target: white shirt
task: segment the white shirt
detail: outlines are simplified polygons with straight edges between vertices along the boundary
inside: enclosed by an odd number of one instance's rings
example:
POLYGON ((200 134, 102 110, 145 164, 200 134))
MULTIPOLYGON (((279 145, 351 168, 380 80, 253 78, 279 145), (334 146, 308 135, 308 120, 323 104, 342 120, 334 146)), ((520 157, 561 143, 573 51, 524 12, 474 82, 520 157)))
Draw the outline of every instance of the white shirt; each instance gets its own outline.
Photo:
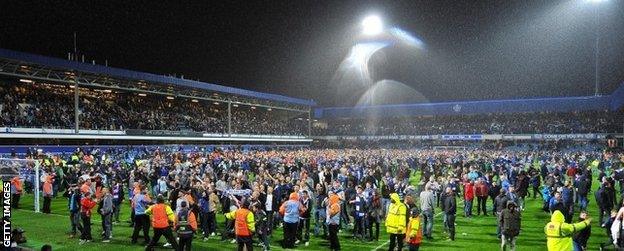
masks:
POLYGON ((272 208, 272 202, 273 194, 267 194, 266 198, 265 207, 266 211, 273 211, 272 208))

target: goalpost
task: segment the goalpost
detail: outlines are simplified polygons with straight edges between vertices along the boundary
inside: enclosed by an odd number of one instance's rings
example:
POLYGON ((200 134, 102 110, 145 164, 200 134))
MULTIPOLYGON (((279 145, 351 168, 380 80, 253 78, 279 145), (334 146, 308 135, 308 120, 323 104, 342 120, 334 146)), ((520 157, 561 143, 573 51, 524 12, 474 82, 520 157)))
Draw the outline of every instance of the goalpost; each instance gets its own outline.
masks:
POLYGON ((16 176, 19 176, 22 181, 22 185, 28 182, 32 183, 34 192, 34 209, 36 213, 40 212, 39 199, 40 194, 39 193, 40 173, 39 171, 40 161, 36 160, 28 159, 20 159, 0 158, 0 175, 3 182, 10 182, 11 179, 16 176))

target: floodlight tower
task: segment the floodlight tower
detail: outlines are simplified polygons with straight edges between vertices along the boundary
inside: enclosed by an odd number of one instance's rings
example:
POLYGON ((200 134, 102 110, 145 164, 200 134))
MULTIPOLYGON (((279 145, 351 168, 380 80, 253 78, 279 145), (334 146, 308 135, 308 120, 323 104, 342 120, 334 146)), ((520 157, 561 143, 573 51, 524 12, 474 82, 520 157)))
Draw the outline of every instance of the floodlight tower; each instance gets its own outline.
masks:
POLYGON ((604 2, 609 1, 607 0, 585 0, 596 5, 592 6, 594 7, 594 11, 595 31, 595 51, 594 49, 595 71, 595 84, 594 93, 595 97, 600 95, 599 86, 599 48, 600 32, 599 15, 598 11, 599 5, 597 4, 604 2))

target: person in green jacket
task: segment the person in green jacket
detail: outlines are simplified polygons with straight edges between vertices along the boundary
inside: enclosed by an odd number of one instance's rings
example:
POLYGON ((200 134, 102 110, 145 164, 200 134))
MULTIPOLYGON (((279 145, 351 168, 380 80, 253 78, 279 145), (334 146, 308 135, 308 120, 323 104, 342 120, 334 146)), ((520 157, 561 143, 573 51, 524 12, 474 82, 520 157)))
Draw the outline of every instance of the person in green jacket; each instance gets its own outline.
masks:
POLYGON ((588 218, 585 220, 577 223, 571 224, 566 223, 564 216, 558 209, 552 213, 551 220, 544 228, 544 231, 546 235, 547 241, 547 245, 548 251, 571 251, 575 250, 573 240, 572 238, 574 233, 578 232, 589 226, 591 222, 591 218, 588 218))

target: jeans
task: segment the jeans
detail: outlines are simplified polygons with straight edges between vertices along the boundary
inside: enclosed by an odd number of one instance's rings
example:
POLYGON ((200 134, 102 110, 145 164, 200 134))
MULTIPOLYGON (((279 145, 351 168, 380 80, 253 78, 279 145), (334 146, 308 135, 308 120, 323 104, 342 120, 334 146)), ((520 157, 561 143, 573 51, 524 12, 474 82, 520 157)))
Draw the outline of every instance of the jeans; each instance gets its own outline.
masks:
POLYGON ((153 237, 145 249, 151 251, 152 247, 156 246, 161 236, 165 236, 167 242, 172 245, 170 246, 175 250, 179 250, 177 242, 173 235, 171 227, 168 227, 164 228, 154 228, 154 235, 153 237))
POLYGON ((368 221, 367 226, 368 224, 369 239, 372 240, 379 240, 379 233, 380 225, 380 221, 378 218, 378 216, 370 216, 369 214, 368 219, 368 221), (373 234, 373 225, 375 227, 375 231, 373 234))
MULTIPOLYGON (((497 227, 496 232, 498 238, 501 238, 502 234, 501 231, 501 227, 500 223, 497 223, 497 227)), ((496 214, 497 218, 497 222, 502 216, 501 217, 501 212, 497 212, 496 214)))
POLYGON ((433 222, 434 214, 433 210, 426 210, 422 212, 423 216, 423 225, 424 229, 423 234, 425 237, 430 238, 432 235, 433 222))
POLYGON ((455 238, 455 214, 447 214, 447 227, 449 231, 449 236, 451 240, 454 240, 455 238))
POLYGON ((297 231, 298 223, 292 223, 284 222, 284 233, 283 248, 294 248, 295 239, 295 235, 297 231))
POLYGON ((264 245, 264 250, 270 250, 270 239, 267 232, 265 231, 260 232, 262 233, 258 232, 258 235, 260 243, 264 245))
POLYGON ((389 251, 394 251, 396 246, 397 248, 398 246, 398 250, 402 250, 403 246, 403 242, 405 238, 405 234, 390 234, 390 238, 389 251))
MULTIPOLYGON (((143 230, 143 233, 145 242, 149 242, 150 241, 149 234, 150 223, 149 222, 150 220, 148 216, 144 214, 138 215, 138 214, 133 218, 135 218, 134 223, 134 228, 132 238, 132 243, 136 243, 138 236, 140 230, 143 230)), ((162 231, 161 234, 162 236, 162 231)))
POLYGON ((253 241, 251 236, 244 236, 246 237, 241 236, 237 236, 236 238, 238 247, 237 248, 238 251, 244 251, 245 246, 247 251, 253 251, 253 241))
POLYGON ((121 201, 118 199, 113 199, 113 217, 115 222, 119 222, 119 217, 121 206, 121 201))
POLYGON ((297 237, 300 241, 305 242, 309 241, 310 237, 309 239, 310 219, 308 218, 302 218, 304 219, 300 219, 297 231, 298 235, 297 237))
POLYGON ((51 201, 51 197, 49 196, 44 196, 43 207, 42 212, 48 214, 51 212, 50 209, 51 201))
POLYGON ((501 242, 502 240, 501 246, 501 250, 506 251, 508 246, 510 251, 515 251, 516 236, 511 237, 507 237, 503 235, 502 234, 501 242))
POLYGON ((363 237, 364 233, 364 217, 356 216, 355 215, 354 220, 355 222, 353 232, 353 236, 356 237, 359 235, 361 237, 363 237))
POLYGON ((18 209, 19 207, 19 202, 21 194, 11 194, 12 196, 11 207, 14 208, 18 209))
POLYGON ((108 214, 102 216, 102 222, 104 234, 103 240, 111 239, 110 238, 112 234, 112 213, 108 213, 108 214))
POLYGON ((80 240, 92 240, 91 229, 91 217, 86 215, 87 214, 81 214, 81 216, 83 223, 83 229, 80 240))
POLYGON ((182 250, 186 251, 190 251, 192 246, 193 234, 186 236, 179 236, 179 243, 178 250, 182 251, 182 250))
POLYGON ((407 250, 412 251, 418 251, 419 249, 420 244, 410 244, 408 245, 409 249, 407 250))
MULTIPOLYGON (((273 227, 274 229, 274 224, 275 220, 274 215, 275 213, 272 211, 266 211, 267 219, 267 227, 268 231, 267 234, 269 237, 272 233, 273 227)), ((215 222, 215 227, 216 225, 216 220, 215 222)))
POLYGON ((83 231, 83 229, 80 220, 81 222, 81 215, 79 211, 75 211, 77 212, 70 212, 71 230, 71 232, 74 236, 77 232, 77 230, 81 232, 83 231))
POLYGON ((325 224, 326 216, 326 212, 324 208, 321 208, 316 210, 315 215, 315 222, 314 233, 315 235, 319 235, 322 228, 324 238, 326 235, 327 237, 327 225, 325 224))
POLYGON ((472 199, 470 200, 465 200, 464 203, 464 212, 466 217, 472 216, 472 204, 473 200, 472 199))
POLYGON ((578 199, 579 203, 580 210, 583 211, 587 209, 588 202, 587 195, 579 195, 578 199))
POLYGON ((206 239, 210 234, 209 229, 208 217, 208 213, 206 213, 200 212, 200 221, 201 229, 203 233, 203 235, 206 239))
POLYGON ((389 210, 390 199, 384 198, 381 199, 382 204, 383 214, 383 215, 384 220, 387 216, 388 208, 389 210))
POLYGON ((487 215, 487 211, 486 207, 487 197, 477 197, 477 215, 480 215, 481 213, 481 212, 485 215, 487 215))
POLYGON ((339 240, 337 234, 338 236, 339 225, 335 224, 329 224, 329 234, 330 250, 340 250, 340 245, 339 240))

